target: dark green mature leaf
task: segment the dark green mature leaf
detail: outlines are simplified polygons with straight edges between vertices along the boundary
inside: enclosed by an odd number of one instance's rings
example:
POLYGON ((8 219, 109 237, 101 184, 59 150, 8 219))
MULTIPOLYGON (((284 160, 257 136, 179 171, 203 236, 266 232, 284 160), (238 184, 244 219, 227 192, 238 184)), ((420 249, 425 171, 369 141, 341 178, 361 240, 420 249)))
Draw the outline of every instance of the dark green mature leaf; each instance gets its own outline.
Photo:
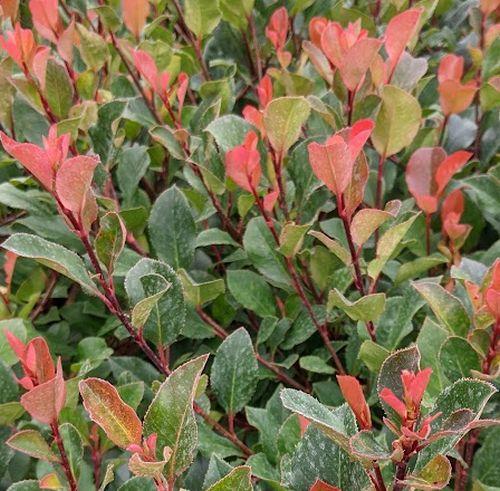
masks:
POLYGON ((136 306, 140 301, 163 292, 152 306, 152 310, 144 326, 144 333, 146 337, 158 345, 170 344, 176 340, 185 323, 186 313, 182 285, 178 277, 171 267, 163 262, 145 258, 138 262, 127 274, 125 281, 125 288, 131 304, 136 306), (164 282, 154 281, 157 275, 163 278, 164 282), (164 291, 167 284, 171 284, 167 292, 164 291))
POLYGON ((204 130, 208 132, 214 137, 217 145, 224 153, 238 145, 241 145, 246 135, 253 127, 241 117, 234 115, 226 115, 212 121, 204 130))
POLYGON ((116 175, 119 187, 123 195, 125 203, 129 201, 137 190, 139 182, 145 174, 150 164, 150 158, 148 152, 148 147, 135 145, 125 149, 121 153, 117 168, 116 175))
POLYGON ((487 486, 497 486, 500 481, 500 467, 498 464, 498 457, 500 450, 500 427, 496 427, 487 430, 486 437, 483 441, 480 449, 475 453, 471 472, 473 479, 478 480, 487 486))
POLYGON ((144 418, 144 435, 149 435, 156 432, 158 439, 158 450, 168 446, 172 449, 172 455, 165 468, 165 473, 169 479, 173 479, 182 473, 192 462, 197 445, 198 437, 198 431, 193 408, 194 397, 201 374, 209 355, 204 355, 187 362, 172 372, 159 389, 144 418))
MULTIPOLYGON (((393 391, 396 396, 401 399, 403 398, 403 387, 401 379, 401 370, 407 370, 415 372, 419 370, 420 358, 420 354, 419 350, 415 345, 410 347, 396 351, 387 358, 382 365, 377 382, 377 391, 379 395, 382 389, 387 388, 393 391)), ((398 417, 395 411, 383 401, 381 399, 381 404, 388 415, 397 421, 398 417)))
POLYGON ((228 270, 227 275, 228 289, 235 298, 243 307, 253 311, 262 317, 269 316, 274 316, 276 313, 276 307, 272 290, 268 283, 259 275, 249 270, 228 270))
POLYGON ((333 307, 341 308, 348 316, 354 320, 360 320, 365 322, 372 321, 377 321, 384 311, 385 305, 385 294, 381 293, 367 295, 362 297, 354 302, 348 300, 336 289, 334 289, 329 292, 327 309, 331 311, 333 307))
POLYGON ((258 366, 250 337, 244 328, 240 328, 224 340, 217 350, 211 372, 211 384, 220 403, 229 414, 234 414, 240 411, 251 399, 255 391, 258 380, 258 366))
POLYGON ((263 218, 260 217, 251 219, 247 226, 243 239, 243 244, 250 260, 257 270, 270 281, 273 285, 288 290, 290 289, 290 279, 284 263, 283 258, 276 249, 277 245, 263 218))
POLYGON ((470 319, 461 301, 438 284, 430 282, 421 281, 413 284, 414 288, 418 291, 427 302, 441 324, 449 330, 452 334, 456 334, 460 336, 465 336, 469 330, 470 324, 470 319))
POLYGON ((112 273, 116 261, 123 250, 125 244, 127 231, 119 215, 114 212, 109 212, 101 218, 99 222, 100 227, 94 243, 96 253, 99 259, 106 267, 108 273, 112 273))
MULTIPOLYGON (((334 485, 345 491, 358 491, 369 487, 369 480, 361 464, 354 462, 347 452, 338 446, 319 429, 310 424, 305 434, 291 455, 287 455, 283 458, 282 471, 282 480, 285 485, 296 491, 308 491, 318 478, 329 484, 334 485)), ((354 418, 350 410, 344 406, 335 410, 340 418, 343 411, 346 415, 346 427, 348 436, 352 436, 357 430, 354 418)))
POLYGON ((160 195, 154 204, 151 213, 148 226, 152 244, 159 259, 171 265, 174 269, 189 268, 194 258, 194 243, 196 236, 196 228, 192 213, 184 194, 174 185, 160 195))
POLYGON ((0 404, 10 402, 16 399, 19 391, 18 386, 14 378, 14 374, 8 366, 0 359, 0 404))
POLYGON ((53 59, 49 59, 47 63, 45 83, 45 89, 47 101, 52 112, 58 118, 66 118, 73 103, 73 89, 71 81, 64 67, 53 59))
POLYGON ((71 251, 59 245, 41 238, 37 236, 23 233, 11 235, 2 245, 3 248, 13 252, 20 256, 34 259, 46 266, 51 268, 68 277, 79 284, 91 293, 95 292, 96 288, 87 271, 81 258, 71 251))
POLYGON ((75 426, 70 423, 63 423, 60 427, 60 431, 64 446, 73 475, 77 478, 79 477, 84 451, 82 438, 75 426))
POLYGON ((251 479, 251 468, 248 466, 239 466, 235 468, 220 480, 208 488, 208 491, 249 491, 253 490, 251 479))
POLYGON ((463 338, 453 336, 448 338, 442 345, 439 354, 439 360, 445 375, 452 382, 462 378, 472 376, 471 370, 481 371, 481 360, 479 355, 468 341, 463 338))

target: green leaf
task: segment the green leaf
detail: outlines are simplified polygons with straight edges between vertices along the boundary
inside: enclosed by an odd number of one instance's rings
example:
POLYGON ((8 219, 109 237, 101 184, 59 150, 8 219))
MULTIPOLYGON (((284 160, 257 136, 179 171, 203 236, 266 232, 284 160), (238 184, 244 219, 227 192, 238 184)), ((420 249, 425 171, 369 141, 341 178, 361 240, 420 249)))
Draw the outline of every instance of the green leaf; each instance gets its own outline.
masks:
POLYGON ((169 264, 176 270, 180 268, 189 268, 194 258, 194 243, 196 236, 196 228, 190 207, 183 193, 174 185, 159 196, 152 208, 148 226, 152 245, 159 258, 169 264))
POLYGON ((371 261, 368 265, 368 273, 371 278, 375 279, 379 276, 387 262, 395 252, 398 246, 414 222, 418 215, 413 215, 411 218, 388 229, 382 236, 378 242, 376 252, 376 258, 371 261))
POLYGON ((300 367, 307 371, 315 373, 330 374, 334 373, 334 369, 330 366, 321 358, 313 355, 304 356, 299 359, 299 363, 300 367))
POLYGON ((276 243, 263 218, 257 217, 250 220, 247 225, 243 240, 244 249, 247 253, 250 260, 255 267, 262 275, 268 279, 270 283, 286 290, 291 290, 290 278, 284 263, 283 258, 276 249, 276 243))
POLYGON ((381 366, 390 353, 390 352, 378 344, 370 340, 365 340, 362 344, 359 351, 359 358, 363 361, 370 371, 375 372, 379 372, 381 366))
POLYGON ((408 475, 404 481, 405 484, 417 489, 443 489, 449 482, 451 477, 452 469, 451 463, 447 457, 443 455, 436 455, 433 459, 426 464, 416 475, 408 475))
POLYGON ((185 157, 185 153, 181 145, 174 135, 172 129, 167 126, 156 126, 149 130, 149 132, 153 140, 157 141, 160 144, 165 147, 172 156, 174 158, 182 161, 185 157))
POLYGON ((13 252, 20 256, 34 259, 44 265, 66 276, 79 284, 91 293, 95 292, 96 288, 89 275, 80 257, 71 251, 55 243, 48 241, 37 236, 23 233, 11 235, 2 245, 3 248, 13 252))
MULTIPOLYGON (((459 410, 468 409, 472 411, 472 415, 475 419, 479 418, 487 402, 496 391, 492 384, 476 379, 460 379, 444 389, 437 399, 431 413, 434 414, 441 413, 431 424, 432 432, 441 428, 442 424, 455 412, 459 410)), ((430 444, 419 453, 415 467, 416 472, 422 468, 438 454, 446 454, 452 450, 467 430, 467 426, 465 430, 455 435, 442 438, 430 444)))
POLYGON ((258 366, 250 336, 244 328, 239 328, 224 340, 217 350, 211 371, 211 385, 220 403, 229 414, 236 414, 250 401, 256 389, 259 377, 258 366))
POLYGON ((18 402, 13 401, 0 404, 0 426, 11 426, 19 418, 25 413, 24 409, 22 405, 18 402))
MULTIPOLYGON (((390 389, 398 398, 403 399, 403 387, 401 379, 401 371, 406 370, 416 372, 419 370, 420 358, 420 352, 416 346, 410 346, 410 347, 399 350, 387 357, 381 367, 377 382, 377 390, 380 399, 380 393, 384 388, 390 389)), ((382 406, 389 417, 394 418, 395 421, 399 421, 399 417, 395 411, 381 399, 382 406)))
POLYGON ((239 116, 233 115, 232 114, 223 116, 212 121, 204 130, 208 132, 214 137, 218 146, 224 153, 237 146, 242 144, 247 133, 252 130, 252 126, 245 120, 239 116))
POLYGON ((2 404, 13 401, 18 399, 18 391, 19 393, 18 385, 14 378, 14 375, 10 368, 0 359, 0 404, 2 404))
POLYGON ((255 0, 242 0, 238 2, 234 2, 233 0, 219 0, 221 13, 222 13, 222 19, 234 26, 238 30, 245 29, 248 23, 247 18, 251 15, 255 0))
MULTIPOLYGON (((321 431, 313 425, 309 425, 304 435, 291 455, 285 455, 282 460, 282 482, 289 489, 300 491, 309 491, 316 480, 320 479, 329 484, 336 486, 345 491, 354 491, 369 489, 370 483, 366 474, 361 464, 352 460, 351 455, 338 446, 321 431)), ((337 413, 344 412, 346 416, 346 427, 349 438, 357 431, 354 417, 345 405, 335 410, 337 413)))
POLYGON ((17 356, 13 351, 6 339, 5 332, 8 330, 23 342, 26 342, 27 332, 24 319, 19 318, 15 318, 11 319, 0 320, 0 358, 6 365, 12 366, 18 362, 17 356))
POLYGON ((238 302, 245 308, 253 311, 261 317, 272 316, 276 315, 276 307, 273 293, 271 288, 267 282, 259 275, 249 270, 227 270, 227 279, 228 289, 238 302))
POLYGON ((390 460, 391 456, 391 453, 388 448, 377 440, 373 431, 369 430, 363 430, 351 437, 350 442, 351 449, 354 454, 364 460, 369 461, 379 461, 390 460))
POLYGON ((359 210, 353 218, 351 225, 352 236, 355 244, 359 247, 365 243, 369 238, 384 222, 393 217, 389 212, 376 209, 366 209, 359 210))
POLYGON ((15 483, 10 486, 7 490, 8 491, 40 491, 39 483, 38 480, 24 480, 15 483))
POLYGON ((26 454, 34 458, 51 462, 59 462, 59 457, 53 453, 48 444, 39 431, 29 429, 27 430, 22 430, 15 433, 7 440, 6 444, 13 449, 26 454))
POLYGON ((331 311, 335 307, 339 308, 345 312, 350 318, 357 321, 360 320, 364 322, 377 321, 382 314, 385 308, 385 294, 383 293, 370 294, 362 297, 354 302, 348 300, 336 289, 334 289, 329 292, 327 307, 327 311, 331 311))
POLYGON ((470 370, 481 371, 481 359, 479 355, 467 340, 463 338, 453 336, 448 338, 442 345, 439 354, 439 360, 445 375, 452 382, 460 378, 469 377, 473 376, 470 370))
POLYGON ((140 301, 157 294, 165 289, 166 283, 171 285, 168 292, 160 296, 153 307, 153 311, 144 325, 144 335, 158 346, 171 344, 176 340, 185 324, 186 310, 182 285, 180 279, 170 266, 160 261, 145 258, 136 263, 128 272, 125 279, 125 289, 132 305, 137 305, 140 301), (158 279, 155 275, 161 276, 165 282, 153 281, 158 279))
POLYGON ((286 224, 281 231, 279 239, 280 245, 279 250, 285 257, 292 258, 301 250, 305 235, 310 228, 310 224, 298 225, 292 222, 286 224))
POLYGON ((73 475, 77 478, 79 477, 84 451, 82 438, 78 430, 70 423, 63 423, 60 427, 60 432, 68 459, 73 475))
POLYGON ((133 308, 131 318, 132 325, 137 329, 142 329, 152 313, 154 309, 157 309, 158 302, 167 292, 171 286, 171 283, 168 283, 163 276, 156 274, 142 276, 141 281, 146 291, 154 291, 157 292, 139 301, 133 308))
POLYGON ((345 410, 346 405, 340 407, 333 411, 310 395, 294 389, 283 389, 281 392, 281 399, 284 406, 295 413, 303 416, 313 423, 338 445, 349 452, 350 422, 352 415, 350 409, 345 410))
POLYGON ((352 260, 349 251, 339 242, 329 237, 325 234, 321 232, 317 231, 310 231, 308 234, 314 237, 321 241, 331 252, 347 266, 351 264, 352 260))
POLYGON ((417 133, 421 123, 422 111, 419 103, 413 96, 398 87, 387 85, 383 87, 382 96, 382 104, 377 117, 375 126, 372 136, 373 143, 378 153, 387 157, 391 156, 397 153, 405 147, 411 144, 417 133))
POLYGON ((429 305, 432 310, 441 324, 448 329, 450 333, 462 336, 466 336, 470 326, 470 319, 461 301, 438 284, 430 282, 421 281, 413 283, 414 288, 419 292, 429 305))
POLYGON ((148 147, 135 145, 125 149, 121 153, 116 172, 116 176, 119 187, 123 195, 123 198, 126 203, 131 199, 137 190, 140 182, 150 165, 150 158, 148 152, 148 147))
POLYGON ((220 21, 221 15, 219 8, 219 0, 185 0, 184 5, 185 10, 184 15, 185 20, 188 27, 200 41, 205 36, 211 33, 216 28, 220 21))
POLYGON ((310 111, 310 107, 307 101, 302 97, 281 97, 271 101, 267 106, 264 112, 264 124, 269 141, 276 152, 284 156, 288 150, 299 138, 302 126, 307 121, 310 111))
POLYGON ((498 456, 500 453, 500 427, 496 427, 488 430, 480 448, 475 452, 471 473, 474 480, 478 480, 487 486, 497 486, 500 481, 500 467, 498 464, 498 456))
POLYGON ((116 261, 122 252, 125 245, 127 231, 119 215, 114 212, 108 212, 99 220, 99 231, 95 239, 94 244, 95 250, 99 260, 104 264, 108 273, 112 273, 116 261))
POLYGON ((108 382, 104 380, 96 378, 87 378, 79 382, 79 389, 83 400, 83 404, 91 419, 99 425, 104 431, 109 439, 116 445, 124 449, 133 444, 141 445, 142 441, 142 426, 141 422, 133 409, 123 402, 116 389, 108 382))
POLYGON ((446 257, 440 254, 435 254, 425 257, 420 257, 402 264, 401 265, 398 270, 394 282, 397 285, 406 281, 414 278, 426 272, 437 265, 446 263, 448 261, 446 257))
POLYGON ((79 49, 83 60, 87 66, 89 68, 95 71, 99 70, 104 64, 109 55, 108 48, 106 41, 98 34, 85 28, 82 24, 77 24, 77 28, 80 40, 79 49))
POLYGON ((251 478, 251 468, 248 466, 239 466, 234 468, 231 472, 210 487, 207 491, 252 491, 253 489, 251 478))
POLYGON ((239 247, 239 244, 232 239, 230 235, 226 232, 216 228, 210 228, 212 229, 207 229, 200 232, 196 239, 195 244, 195 248, 216 245, 230 245, 235 247, 239 247))
POLYGON ((46 69, 45 82, 45 92, 47 101, 52 112, 57 118, 62 119, 67 117, 70 109, 73 104, 73 89, 71 81, 65 68, 53 59, 49 58, 46 69))
POLYGON ((201 283, 196 283, 188 274, 185 270, 181 269, 177 272, 182 283, 186 300, 191 304, 195 306, 201 306, 214 300, 225 292, 225 284, 223 279, 221 278, 214 280, 201 283))
POLYGON ((203 355, 184 364, 172 372, 159 389, 144 418, 144 435, 149 435, 156 432, 158 439, 157 448, 161 449, 168 445, 172 450, 172 455, 165 468, 166 475, 169 480, 175 479, 179 475, 191 464, 197 447, 198 435, 197 425, 193 408, 194 397, 199 380, 207 359, 209 355, 203 355))

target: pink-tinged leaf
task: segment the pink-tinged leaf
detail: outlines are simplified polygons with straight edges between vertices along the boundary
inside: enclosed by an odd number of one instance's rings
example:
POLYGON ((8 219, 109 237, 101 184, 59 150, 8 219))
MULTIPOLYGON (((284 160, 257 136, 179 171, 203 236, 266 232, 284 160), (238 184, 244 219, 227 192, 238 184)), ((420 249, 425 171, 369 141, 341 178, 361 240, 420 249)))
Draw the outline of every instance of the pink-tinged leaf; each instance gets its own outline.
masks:
POLYGON ((250 105, 246 105, 242 112, 242 113, 245 120, 260 131, 262 133, 265 131, 264 126, 264 119, 263 113, 256 108, 250 105))
POLYGON ((331 85, 333 81, 333 71, 330 65, 329 61, 321 49, 321 48, 312 43, 308 41, 304 41, 302 45, 303 50, 308 56, 313 65, 320 75, 322 77, 331 85))
POLYGON ((357 42, 347 53, 343 62, 339 67, 340 72, 343 82, 350 91, 354 91, 362 81, 375 58, 380 48, 382 43, 380 40, 372 38, 364 38, 357 42))
POLYGON ((135 66, 141 75, 149 84, 154 91, 157 87, 158 75, 158 70, 156 64, 154 60, 150 54, 142 50, 134 50, 132 54, 135 66))
POLYGON ((273 87, 271 78, 267 75, 265 75, 258 84, 257 88, 257 92, 259 100, 260 106, 263 110, 271 101, 273 97, 273 87))
POLYGON ((25 363, 26 353, 26 345, 16 336, 12 332, 5 328, 4 333, 6 338, 12 350, 18 358, 20 362, 25 363))
POLYGON ((432 368, 426 368, 416 373, 416 374, 407 370, 403 370, 401 376, 405 393, 413 403, 415 407, 419 407, 424 394, 430 379, 432 372, 432 368))
POLYGON ((84 406, 92 420, 99 425, 114 444, 124 449, 133 444, 137 445, 141 445, 142 429, 142 424, 134 410, 123 401, 115 388, 107 381, 96 378, 90 378, 80 381, 79 386, 80 393, 82 397, 84 406))
POLYGON ((62 59, 71 65, 73 61, 73 50, 75 43, 77 39, 77 34, 75 26, 75 22, 73 18, 67 27, 61 34, 57 42, 57 50, 62 59))
POLYGON ((440 98, 440 103, 444 114, 447 115, 460 113, 466 110, 472 103, 477 90, 476 82, 470 82, 466 84, 462 84, 461 82, 454 80, 446 80, 439 84, 438 90, 440 98))
POLYGON ((493 266, 492 277, 491 281, 485 293, 485 302, 487 307, 491 313, 497 321, 500 319, 500 260, 497 259, 493 266))
POLYGON ((438 69, 438 81, 441 85, 441 83, 447 80, 454 80, 459 82, 463 74, 464 65, 464 61, 463 57, 457 55, 451 54, 446 54, 441 58, 440 63, 438 69))
POLYGON ((480 0, 480 8, 484 15, 488 16, 496 10, 500 8, 500 0, 480 0))
POLYGON ((462 169, 472 156, 472 153, 465 151, 457 151, 444 159, 441 163, 436 171, 435 180, 438 187, 436 191, 439 196, 444 190, 455 173, 462 169))
POLYGON ((265 195, 263 199, 263 206, 266 212, 271 213, 274 208, 274 207, 279 196, 279 190, 280 189, 276 188, 265 195))
POLYGON ((403 419, 405 419, 407 415, 406 407, 404 403, 396 397, 392 390, 387 388, 383 388, 380 392, 380 398, 393 409, 394 409, 399 416, 403 419))
POLYGON ((308 145, 309 159, 313 171, 320 181, 322 181, 334 194, 339 195, 346 189, 351 179, 353 166, 350 159, 349 150, 347 145, 341 136, 334 135, 323 145, 314 142, 308 145))
POLYGON ((150 12, 149 0, 122 0, 122 9, 123 19, 126 26, 136 38, 139 38, 146 22, 146 20, 150 12))
POLYGON ((472 227, 469 225, 459 223, 464 210, 464 197, 461 189, 456 189, 449 194, 444 200, 441 209, 441 215, 443 234, 449 237, 452 241, 465 240, 472 227))
POLYGON ((435 181, 435 175, 438 168, 441 163, 446 157, 446 152, 440 147, 425 147, 419 149, 413 153, 407 165, 406 170, 405 177, 408 188, 420 208, 427 213, 434 213, 437 209, 437 185, 435 181))
POLYGON ((63 489, 63 486, 59 479, 57 473, 54 472, 47 474, 41 478, 38 482, 40 489, 57 490, 63 489))
POLYGON ((356 160, 353 167, 352 178, 343 195, 344 201, 344 210, 348 218, 350 218, 363 201, 365 189, 368 180, 369 170, 365 155, 361 153, 356 160))
POLYGON ((281 7, 273 13, 265 30, 266 36, 273 45, 276 51, 281 51, 284 47, 286 43, 288 29, 288 25, 289 21, 288 14, 286 7, 281 7))
POLYGON ((310 487, 309 491, 342 491, 341 489, 335 486, 329 484, 323 481, 318 478, 312 486, 310 487))
POLYGON ((90 189, 94 171, 98 162, 97 158, 89 156, 78 156, 65 160, 61 165, 56 176, 56 191, 57 195, 64 207, 73 212, 79 214, 83 209, 90 189))
POLYGON ((355 122, 349 131, 347 140, 349 149, 350 157, 353 161, 357 158, 363 149, 365 144, 369 138, 374 128, 375 124, 371 119, 365 119, 355 122))
POLYGON ((355 377, 347 375, 337 375, 337 380, 341 391, 343 395, 353 412, 362 429, 370 429, 372 426, 370 410, 367 403, 361 386, 359 382, 355 377))
POLYGON ((36 337, 26 345, 25 356, 25 363, 28 368, 35 376, 38 384, 44 383, 54 378, 56 373, 55 367, 47 343, 43 337, 36 337))
POLYGON ((330 22, 323 28, 320 42, 322 51, 328 59, 335 67, 339 67, 343 63, 344 55, 342 47, 348 48, 341 42, 342 30, 341 26, 338 23, 330 22))
POLYGON ((318 17, 320 16, 312 18, 309 24, 309 37, 311 41, 316 47, 321 48, 321 37, 324 30, 328 24, 329 20, 324 17, 318 17))
POLYGON ((177 82, 178 82, 177 95, 178 105, 178 109, 179 119, 182 112, 182 109, 184 105, 185 97, 189 84, 189 78, 187 74, 183 72, 181 72, 178 77, 177 82))
POLYGON ((36 77, 40 85, 41 90, 45 92, 46 84, 46 75, 47 63, 49 59, 51 53, 50 48, 46 47, 39 47, 33 59, 32 66, 32 71, 36 77))
POLYGON ((30 0, 29 7, 31 13, 34 26, 38 33, 44 38, 51 42, 56 43, 61 27, 59 20, 58 5, 58 0, 30 0))
POLYGON ((50 165, 46 151, 35 145, 30 143, 18 143, 9 137, 4 133, 0 131, 0 139, 6 152, 21 163, 49 192, 52 188, 54 172, 50 165))
POLYGON ((297 414, 297 415, 299 422, 300 432, 301 436, 305 436, 304 435, 311 422, 305 417, 299 414, 297 414))
POLYGON ((5 259, 3 267, 5 275, 5 285, 7 288, 8 292, 10 292, 10 288, 12 281, 13 276, 16 262, 18 255, 11 251, 7 251, 3 254, 5 259))
POLYGON ((49 445, 38 430, 31 429, 26 429, 14 433, 5 443, 14 450, 21 452, 34 458, 50 462, 58 462, 59 458, 52 451, 49 445))
POLYGON ((32 31, 29 29, 22 29, 19 22, 15 26, 14 31, 7 32, 5 36, 0 36, 0 47, 5 50, 18 66, 24 71, 26 67, 30 68, 32 63, 33 58, 36 52, 37 48, 32 31))
POLYGON ((57 422, 58 417, 65 403, 66 397, 66 390, 60 359, 58 362, 56 376, 52 379, 40 385, 36 386, 22 396, 20 401, 25 410, 35 419, 42 423, 49 424, 57 422))
POLYGON ((385 34, 385 49, 388 55, 389 75, 393 73, 395 68, 398 63, 403 52, 415 34, 418 28, 420 19, 423 9, 421 8, 415 8, 403 12, 393 17, 388 24, 385 34))

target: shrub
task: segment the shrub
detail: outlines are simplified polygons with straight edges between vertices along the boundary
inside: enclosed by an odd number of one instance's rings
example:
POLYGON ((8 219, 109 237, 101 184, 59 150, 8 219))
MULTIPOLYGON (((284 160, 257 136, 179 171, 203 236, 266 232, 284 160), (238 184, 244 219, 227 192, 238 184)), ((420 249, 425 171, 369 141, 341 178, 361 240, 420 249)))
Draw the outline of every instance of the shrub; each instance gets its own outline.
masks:
POLYGON ((3 273, 0 290, 0 488, 15 491, 44 489, 95 490, 328 491, 436 489, 485 490, 500 487, 498 415, 500 304, 498 129, 500 97, 498 0, 463 2, 451 0, 330 2, 321 0, 110 0, 0 0, 1 165, 0 210, 3 273))

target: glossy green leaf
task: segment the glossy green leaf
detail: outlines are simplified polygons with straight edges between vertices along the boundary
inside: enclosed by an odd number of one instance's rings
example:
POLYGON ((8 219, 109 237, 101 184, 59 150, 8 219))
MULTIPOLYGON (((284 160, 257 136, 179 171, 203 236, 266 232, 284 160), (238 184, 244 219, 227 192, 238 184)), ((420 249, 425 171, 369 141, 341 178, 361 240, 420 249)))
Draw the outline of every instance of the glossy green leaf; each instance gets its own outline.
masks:
POLYGON ((258 380, 258 366, 250 336, 244 328, 240 328, 224 340, 217 350, 211 371, 211 385, 220 403, 228 413, 234 414, 240 411, 251 399, 255 391, 258 380))
POLYGON ((218 0, 185 0, 185 10, 184 14, 188 28, 194 33, 196 37, 200 39, 209 34, 217 27, 221 17, 218 0))
POLYGON ((336 307, 344 311, 348 316, 354 320, 360 320, 365 322, 372 321, 377 321, 383 313, 385 306, 385 294, 381 293, 367 295, 354 302, 348 300, 336 289, 329 291, 327 308, 329 311, 336 307))
POLYGON ((439 354, 439 360, 445 375, 452 382, 458 379, 473 376, 470 370, 481 371, 481 360, 479 355, 467 340, 459 337, 454 336, 448 338, 442 345, 439 354))
POLYGON ((227 279, 228 289, 238 302, 245 308, 253 311, 262 317, 273 316, 276 314, 276 306, 272 290, 268 283, 259 275, 249 270, 229 270, 227 273, 227 279))
POLYGON ((186 301, 195 306, 201 306, 214 300, 225 292, 225 284, 223 279, 219 279, 198 283, 191 278, 185 270, 179 269, 178 274, 183 286, 186 301))
POLYGON ((69 111, 73 104, 73 89, 71 81, 64 66, 60 64, 53 59, 48 59, 45 77, 45 89, 47 101, 51 110, 56 117, 61 119, 67 117, 69 111))
POLYGON ((109 273, 113 272, 114 265, 125 245, 127 231, 119 215, 114 212, 109 212, 99 220, 99 231, 94 241, 94 245, 98 258, 105 266, 109 273))
POLYGON ((248 466, 239 466, 234 468, 231 472, 208 488, 208 491, 249 491, 253 490, 251 478, 251 468, 248 466))
POLYGON ((15 450, 19 451, 37 459, 45 460, 51 462, 58 462, 59 458, 56 454, 52 452, 49 445, 39 431, 28 429, 26 430, 22 430, 17 432, 8 439, 6 443, 15 450))

